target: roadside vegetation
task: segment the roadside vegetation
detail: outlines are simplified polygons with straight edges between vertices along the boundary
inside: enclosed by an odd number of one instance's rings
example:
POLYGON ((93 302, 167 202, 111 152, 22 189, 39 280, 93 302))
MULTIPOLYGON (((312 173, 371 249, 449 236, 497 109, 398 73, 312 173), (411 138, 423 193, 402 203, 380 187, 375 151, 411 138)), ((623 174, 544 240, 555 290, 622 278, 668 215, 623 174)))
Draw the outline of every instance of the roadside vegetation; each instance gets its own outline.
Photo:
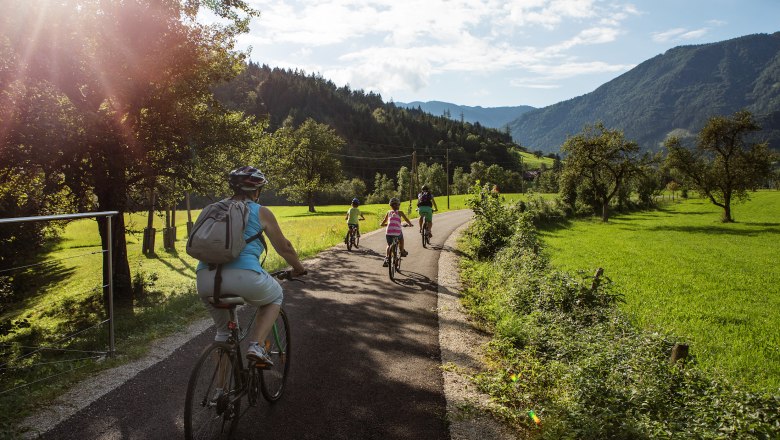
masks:
MULTIPOLYGON (((462 244, 468 257, 462 260, 463 277, 466 285, 463 302, 480 327, 494 335, 486 350, 486 368, 472 379, 501 406, 495 413, 528 437, 550 439, 657 439, 661 438, 734 439, 775 439, 780 427, 780 396, 769 380, 767 389, 755 390, 741 382, 727 380, 699 362, 700 346, 694 342, 690 347, 692 355, 672 363, 669 356, 675 343, 687 341, 668 329, 646 328, 638 324, 622 308, 642 299, 627 296, 622 282, 612 280, 619 270, 614 258, 598 263, 605 271, 597 276, 592 263, 584 267, 563 269, 550 262, 555 251, 548 249, 535 224, 551 220, 539 212, 535 203, 504 204, 497 198, 476 196, 471 201, 476 217, 462 244), (538 425, 528 416, 529 410, 541 417, 538 425)), ((624 223, 605 224, 597 220, 603 237, 609 227, 620 239, 626 228, 624 223)), ((718 310, 723 299, 709 299, 708 307, 718 310)), ((766 303, 753 305, 756 315, 771 306, 766 303)), ((769 331, 776 330, 777 319, 769 316, 769 331)), ((697 216, 680 209, 675 215, 688 218, 697 216)), ((774 241, 774 232, 754 232, 774 241)), ((690 309, 705 307, 693 297, 690 309)), ((697 271, 709 272, 713 266, 697 265, 697 271)), ((755 345, 743 354, 746 358, 757 351, 755 345)), ((565 247, 580 247, 572 237, 565 247)), ((662 314, 658 309, 647 309, 647 314, 662 314)), ((668 282, 697 282, 685 278, 668 282)), ((640 222, 643 216, 657 213, 634 214, 640 222)), ((610 251, 622 255, 620 246, 610 251)), ((544 237, 556 234, 547 228, 544 237)), ((654 275, 664 280, 664 271, 654 275)), ((594 238, 582 246, 599 242, 594 238)), ((554 218, 558 226, 566 223, 554 218)), ((634 258, 633 252, 623 258, 634 258)), ((740 332, 731 335, 739 339, 740 332)))

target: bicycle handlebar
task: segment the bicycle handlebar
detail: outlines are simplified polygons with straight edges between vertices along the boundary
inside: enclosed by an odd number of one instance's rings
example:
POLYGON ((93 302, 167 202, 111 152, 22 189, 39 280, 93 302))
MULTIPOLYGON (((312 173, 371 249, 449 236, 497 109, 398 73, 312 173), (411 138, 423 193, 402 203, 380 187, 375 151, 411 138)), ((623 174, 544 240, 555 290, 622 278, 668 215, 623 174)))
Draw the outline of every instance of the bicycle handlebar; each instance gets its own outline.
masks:
MULTIPOLYGON (((293 277, 292 274, 293 271, 290 269, 284 269, 286 270, 281 270, 274 272, 268 274, 280 280, 296 281, 304 283, 306 282, 298 278, 293 277)), ((308 271, 304 271, 300 276, 306 275, 308 271)))

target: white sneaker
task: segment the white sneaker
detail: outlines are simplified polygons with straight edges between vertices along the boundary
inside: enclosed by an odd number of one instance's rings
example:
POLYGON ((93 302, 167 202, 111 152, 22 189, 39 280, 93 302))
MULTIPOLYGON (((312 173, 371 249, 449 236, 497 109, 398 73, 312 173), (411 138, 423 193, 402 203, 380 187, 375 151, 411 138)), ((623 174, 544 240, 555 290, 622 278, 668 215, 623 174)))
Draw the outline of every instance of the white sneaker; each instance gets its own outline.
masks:
POLYGON ((224 392, 222 388, 215 388, 214 393, 211 399, 209 400, 208 405, 211 406, 216 406, 219 400, 224 394, 224 392))
POLYGON ((263 347, 262 347, 256 342, 250 344, 249 348, 248 348, 246 357, 250 360, 254 361, 257 364, 264 364, 265 367, 271 367, 274 365, 273 362, 263 347))

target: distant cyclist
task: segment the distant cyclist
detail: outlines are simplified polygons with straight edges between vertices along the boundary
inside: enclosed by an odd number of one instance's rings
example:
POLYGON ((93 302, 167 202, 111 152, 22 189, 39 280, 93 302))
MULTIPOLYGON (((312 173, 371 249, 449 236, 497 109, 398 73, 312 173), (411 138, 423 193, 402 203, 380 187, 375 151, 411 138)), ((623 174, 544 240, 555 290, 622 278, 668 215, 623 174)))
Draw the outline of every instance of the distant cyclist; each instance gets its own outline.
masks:
POLYGON ((417 208, 420 215, 419 222, 419 227, 420 233, 422 233, 423 223, 423 217, 426 221, 427 235, 432 238, 432 219, 434 210, 438 211, 438 207, 432 194, 431 194, 427 185, 423 185, 418 196, 417 208))
POLYGON ((386 231, 386 238, 387 244, 386 253, 386 257, 383 263, 384 268, 389 265, 390 247, 392 245, 394 237, 399 237, 399 249, 402 257, 409 255, 404 249, 404 242, 402 228, 402 220, 404 220, 408 226, 412 226, 412 224, 404 212, 399 210, 400 206, 400 200, 394 197, 390 199, 389 204, 391 206, 391 210, 386 213, 381 223, 381 226, 387 226, 386 231))
MULTIPOLYGON (((347 212, 345 220, 347 220, 348 228, 347 234, 345 237, 345 244, 349 239, 349 229, 353 227, 356 229, 356 235, 359 240, 360 235, 359 230, 359 220, 366 220, 359 208, 359 199, 354 197, 351 203, 351 208, 347 212)), ((358 248, 357 243, 355 243, 355 247, 358 248)))

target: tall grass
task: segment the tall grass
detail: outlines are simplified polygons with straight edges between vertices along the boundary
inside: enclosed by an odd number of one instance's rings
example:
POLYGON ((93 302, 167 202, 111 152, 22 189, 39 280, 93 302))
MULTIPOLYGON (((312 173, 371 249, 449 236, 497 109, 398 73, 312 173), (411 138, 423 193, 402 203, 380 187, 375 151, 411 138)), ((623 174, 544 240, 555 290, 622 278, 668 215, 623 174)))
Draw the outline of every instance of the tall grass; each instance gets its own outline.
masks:
POLYGON ((691 345, 691 351, 705 368, 711 372, 749 389, 769 391, 780 389, 780 241, 780 191, 763 191, 752 194, 749 202, 733 207, 738 223, 721 224, 719 209, 703 199, 692 199, 666 205, 661 210, 613 216, 607 224, 595 219, 574 221, 568 227, 542 230, 542 236, 553 265, 567 270, 602 267, 626 300, 622 308, 642 327, 661 332, 672 332, 691 345))

